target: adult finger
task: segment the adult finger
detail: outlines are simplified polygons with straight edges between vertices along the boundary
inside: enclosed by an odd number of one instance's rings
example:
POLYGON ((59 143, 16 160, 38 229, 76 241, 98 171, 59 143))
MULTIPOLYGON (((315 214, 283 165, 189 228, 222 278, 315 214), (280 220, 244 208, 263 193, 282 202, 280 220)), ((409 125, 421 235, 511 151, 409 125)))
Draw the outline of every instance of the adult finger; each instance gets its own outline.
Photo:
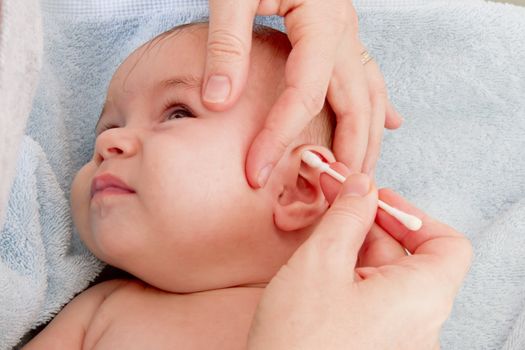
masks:
POLYGON ((358 47, 362 47, 355 35, 342 41, 338 57, 330 83, 327 98, 337 118, 337 123, 334 135, 333 147, 336 158, 349 166, 352 171, 361 172, 362 167, 368 143, 371 114, 371 107, 368 83, 358 47))
MULTIPOLYGON (((394 239, 377 225, 373 223, 372 227, 366 236, 359 252, 358 261, 357 265, 361 267, 374 267, 389 264, 401 257, 406 255, 404 248, 394 239)), ((325 173, 322 173, 320 177, 320 184, 323 192, 329 204, 333 203, 341 189, 341 183, 325 173)), ((338 162, 330 163, 330 167, 345 177, 350 176, 350 170, 342 163, 338 162)), ((359 280, 359 274, 355 277, 359 280)))
POLYGON ((380 199, 394 207, 420 218, 423 222, 422 228, 417 231, 411 231, 381 209, 377 211, 376 221, 383 229, 411 252, 416 259, 419 255, 425 259, 417 262, 430 263, 426 266, 421 266, 451 281, 454 288, 459 286, 469 268, 472 257, 472 246, 467 238, 449 226, 432 218, 389 189, 382 189, 379 193, 380 199))
MULTIPOLYGON (((361 267, 375 267, 389 264, 406 255, 405 249, 400 244, 377 225, 373 224, 370 230, 366 236, 360 250, 357 265, 361 267)), ((332 204, 340 191, 342 184, 325 173, 320 176, 320 184, 323 192, 328 203, 332 204)), ((350 176, 350 170, 342 163, 338 162, 330 163, 330 167, 345 177, 350 176)))
POLYGON ((404 120, 404 119, 397 111, 393 106, 389 99, 388 101, 387 99, 386 111, 385 128, 392 130, 399 128, 402 124, 404 120))
POLYGON ((381 227, 374 223, 365 238, 362 246, 359 252, 357 266, 362 267, 376 267, 393 264, 399 259, 407 255, 403 246, 381 228, 381 227))
POLYGON ((372 224, 377 208, 377 190, 366 174, 357 173, 349 175, 338 196, 317 227, 314 232, 300 249, 311 252, 309 261, 315 261, 318 267, 327 273, 342 274, 351 281, 354 277, 354 270, 359 249, 372 224))
POLYGON ((270 111, 262 131, 255 138, 249 150, 246 161, 246 172, 248 181, 252 187, 257 188, 264 186, 274 166, 290 143, 301 133, 304 128, 321 110, 324 104, 328 83, 332 74, 336 54, 341 36, 345 29, 347 20, 344 8, 335 7, 336 3, 329 3, 325 6, 321 6, 319 2, 306 2, 301 4, 290 2, 291 8, 280 8, 284 13, 289 38, 292 45, 292 50, 287 60, 285 74, 285 88, 270 111))
POLYGON ((212 110, 223 110, 232 106, 241 94, 247 79, 252 38, 252 27, 259 0, 209 0, 209 29, 206 62, 202 95, 203 105, 212 110))
MULTIPOLYGON (((336 180, 332 177, 325 173, 320 174, 320 185, 326 199, 329 204, 333 203, 341 189, 342 184, 336 180)), ((350 170, 342 163, 338 162, 330 163, 330 168, 331 168, 346 178, 350 174, 350 170)))
POLYGON ((385 122, 387 95, 384 81, 376 63, 372 60, 366 64, 365 69, 370 91, 372 110, 367 148, 362 170, 371 176, 379 157, 385 122))

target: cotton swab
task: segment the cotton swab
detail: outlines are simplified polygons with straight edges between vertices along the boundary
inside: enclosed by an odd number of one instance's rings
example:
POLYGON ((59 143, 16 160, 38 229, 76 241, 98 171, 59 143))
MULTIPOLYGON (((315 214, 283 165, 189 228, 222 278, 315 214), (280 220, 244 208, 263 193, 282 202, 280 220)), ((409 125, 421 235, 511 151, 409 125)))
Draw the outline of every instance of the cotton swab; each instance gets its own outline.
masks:
MULTIPOLYGON (((378 199, 378 206, 384 210, 389 214, 395 218, 411 231, 415 231, 419 230, 422 226, 422 221, 418 218, 393 207, 382 201, 378 199)), ((324 162, 314 153, 310 151, 304 151, 302 154, 302 161, 311 167, 319 170, 328 174, 341 183, 345 182, 345 177, 333 169, 328 164, 324 162)))

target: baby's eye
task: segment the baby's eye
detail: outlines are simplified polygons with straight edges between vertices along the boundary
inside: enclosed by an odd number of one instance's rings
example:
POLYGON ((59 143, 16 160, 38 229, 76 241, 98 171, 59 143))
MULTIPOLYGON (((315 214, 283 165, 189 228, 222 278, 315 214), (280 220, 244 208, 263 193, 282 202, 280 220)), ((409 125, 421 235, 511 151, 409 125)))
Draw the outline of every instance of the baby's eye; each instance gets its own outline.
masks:
POLYGON ((195 118, 195 115, 185 107, 183 106, 177 106, 168 111, 167 114, 166 120, 180 119, 183 118, 195 118))

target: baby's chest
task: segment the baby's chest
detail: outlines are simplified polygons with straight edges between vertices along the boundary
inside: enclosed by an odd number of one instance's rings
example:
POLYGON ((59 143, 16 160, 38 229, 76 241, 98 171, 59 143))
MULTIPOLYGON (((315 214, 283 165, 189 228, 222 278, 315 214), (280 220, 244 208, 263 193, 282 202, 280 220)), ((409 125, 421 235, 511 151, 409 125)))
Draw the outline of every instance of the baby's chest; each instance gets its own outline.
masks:
POLYGON ((258 298, 249 297, 240 299, 221 295, 211 294, 194 297, 147 291, 129 293, 122 293, 114 296, 100 307, 86 333, 84 349, 94 349, 99 350, 112 349, 244 349, 247 336, 258 298))

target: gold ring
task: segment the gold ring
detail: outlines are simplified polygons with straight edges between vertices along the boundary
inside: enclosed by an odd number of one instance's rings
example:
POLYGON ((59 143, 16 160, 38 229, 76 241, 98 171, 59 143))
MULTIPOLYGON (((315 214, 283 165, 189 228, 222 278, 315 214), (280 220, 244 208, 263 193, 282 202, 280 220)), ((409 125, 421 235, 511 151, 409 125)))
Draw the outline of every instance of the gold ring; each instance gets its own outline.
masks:
POLYGON ((369 51, 364 50, 361 54, 361 61, 363 65, 364 65, 370 61, 371 59, 372 61, 372 56, 367 52, 369 51))

